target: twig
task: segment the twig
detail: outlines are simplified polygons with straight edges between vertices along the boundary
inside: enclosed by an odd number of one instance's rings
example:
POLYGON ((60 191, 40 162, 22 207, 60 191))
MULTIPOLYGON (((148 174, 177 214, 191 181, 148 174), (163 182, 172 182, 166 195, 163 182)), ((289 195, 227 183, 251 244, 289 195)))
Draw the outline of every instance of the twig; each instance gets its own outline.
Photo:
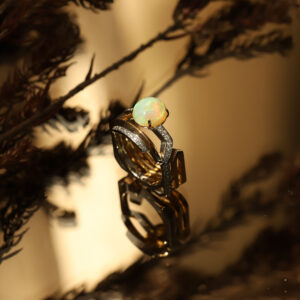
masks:
POLYGON ((154 97, 157 97, 163 92, 170 87, 177 81, 189 73, 184 70, 180 70, 180 71, 173 72, 175 73, 165 82, 150 96, 154 97))
POLYGON ((1 135, 0 136, 0 142, 32 127, 39 123, 40 120, 45 118, 47 119, 60 108, 61 108, 66 101, 96 81, 102 78, 111 72, 116 70, 122 65, 133 60, 140 53, 150 47, 158 41, 165 40, 168 34, 180 28, 181 23, 177 22, 166 28, 163 32, 158 34, 153 38, 149 40, 146 44, 143 44, 138 48, 128 55, 124 57, 107 68, 101 72, 97 73, 93 76, 89 78, 88 77, 82 82, 69 91, 67 94, 56 99, 45 109, 29 118, 1 135))
POLYGON ((93 54, 90 64, 90 66, 87 74, 85 78, 85 80, 89 80, 91 77, 93 71, 95 56, 95 54, 93 54))

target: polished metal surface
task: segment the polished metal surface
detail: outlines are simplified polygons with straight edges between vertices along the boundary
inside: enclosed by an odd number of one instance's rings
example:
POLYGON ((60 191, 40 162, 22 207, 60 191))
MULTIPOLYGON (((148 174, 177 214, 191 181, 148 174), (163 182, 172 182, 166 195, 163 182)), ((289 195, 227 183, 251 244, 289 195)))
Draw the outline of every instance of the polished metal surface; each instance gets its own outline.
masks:
POLYGON ((162 125, 151 127, 151 122, 147 128, 139 126, 133 119, 132 114, 132 109, 128 109, 114 120, 111 129, 114 153, 116 159, 120 165, 129 175, 119 181, 119 186, 122 214, 124 222, 128 230, 128 235, 132 242, 146 254, 156 257, 160 257, 167 256, 185 242, 189 234, 189 221, 188 204, 184 198, 176 189, 186 181, 186 176, 183 151, 173 148, 173 141, 170 135, 162 125), (149 202, 159 215, 161 222, 157 225, 153 225, 145 214, 130 209, 129 203, 141 204, 144 201, 149 202), (158 152, 153 142, 146 133, 150 129, 160 141, 160 148, 158 152), (134 224, 136 221, 145 231, 144 235, 140 232, 134 224))
POLYGON ((180 184, 185 183, 185 172, 183 154, 177 154, 178 150, 173 149, 173 140, 165 128, 161 125, 147 128, 158 137, 161 142, 160 151, 157 151, 154 144, 141 128, 140 126, 136 124, 132 117, 132 109, 127 110, 114 121, 112 128, 112 137, 115 157, 123 169, 130 174, 141 181, 144 185, 162 195, 167 195, 180 184), (181 161, 180 168, 177 168, 177 160, 181 161), (176 152, 174 156, 174 151, 176 152), (178 178, 173 178, 177 176, 178 178))
POLYGON ((188 237, 189 233, 189 220, 188 205, 185 199, 178 191, 174 190, 167 196, 160 196, 147 189, 142 187, 139 181, 130 176, 127 176, 119 181, 119 188, 121 203, 121 207, 123 220, 128 229, 127 234, 131 241, 146 254, 156 257, 163 257, 167 256, 184 243, 188 237), (158 214, 161 221, 159 224, 154 225, 148 217, 144 214, 135 210, 130 209, 130 202, 137 204, 142 204, 142 201, 148 201, 158 214), (146 234, 144 235, 137 229, 133 222, 134 218, 144 230, 146 234))

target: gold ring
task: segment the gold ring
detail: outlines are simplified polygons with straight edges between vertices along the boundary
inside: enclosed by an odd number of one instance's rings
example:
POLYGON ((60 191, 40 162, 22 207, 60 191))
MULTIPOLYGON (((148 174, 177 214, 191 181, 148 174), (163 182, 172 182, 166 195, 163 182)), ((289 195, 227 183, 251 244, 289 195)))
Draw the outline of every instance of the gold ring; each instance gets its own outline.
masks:
POLYGON ((129 175, 119 181, 120 200, 123 220, 128 230, 127 235, 134 244, 146 254, 156 257, 162 257, 167 256, 186 242, 189 234, 189 219, 188 204, 182 195, 175 189, 186 181, 186 176, 183 151, 173 148, 173 140, 163 125, 169 114, 163 103, 158 99, 150 97, 139 100, 133 109, 129 109, 124 112, 113 121, 111 129, 114 153, 116 159, 120 165, 129 175), (161 220, 158 225, 154 225, 146 215, 130 208, 130 202, 140 205, 143 201, 147 201, 155 209, 161 220), (160 150, 157 152, 154 142, 149 137, 150 131, 156 135, 160 141, 160 150), (146 234, 143 234, 137 227, 142 227, 146 234))
POLYGON ((165 128, 161 125, 154 127, 149 127, 143 130, 142 127, 135 122, 132 115, 132 109, 128 109, 115 120, 112 125, 112 138, 115 158, 124 170, 142 182, 146 186, 161 195, 166 195, 186 181, 186 177, 184 159, 184 155, 182 151, 172 148, 173 142, 171 137, 165 128), (156 149, 154 144, 144 131, 150 130, 161 140, 160 154, 156 149))

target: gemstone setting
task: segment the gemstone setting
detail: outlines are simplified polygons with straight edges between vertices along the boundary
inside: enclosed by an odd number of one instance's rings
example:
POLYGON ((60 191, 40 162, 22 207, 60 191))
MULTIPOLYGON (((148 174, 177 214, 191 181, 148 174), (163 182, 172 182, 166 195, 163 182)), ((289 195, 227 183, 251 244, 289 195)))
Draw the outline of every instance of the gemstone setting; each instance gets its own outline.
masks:
POLYGON ((163 102, 158 99, 159 98, 151 97, 147 97, 138 101, 135 105, 133 109, 133 113, 132 113, 134 121, 141 126, 146 127, 155 127, 164 123, 164 122, 168 116, 168 112, 163 102))

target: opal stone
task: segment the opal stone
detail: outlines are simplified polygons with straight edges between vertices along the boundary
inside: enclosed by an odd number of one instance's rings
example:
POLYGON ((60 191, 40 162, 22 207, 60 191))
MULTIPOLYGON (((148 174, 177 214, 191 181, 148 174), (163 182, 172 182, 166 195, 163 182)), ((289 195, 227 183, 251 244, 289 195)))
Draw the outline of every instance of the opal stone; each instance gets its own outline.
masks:
POLYGON ((133 118, 138 125, 150 127, 149 126, 150 121, 151 123, 151 127, 155 127, 163 123, 166 119, 168 115, 168 113, 164 104, 164 103, 157 98, 153 97, 147 97, 138 101, 135 105, 133 109, 133 118))

